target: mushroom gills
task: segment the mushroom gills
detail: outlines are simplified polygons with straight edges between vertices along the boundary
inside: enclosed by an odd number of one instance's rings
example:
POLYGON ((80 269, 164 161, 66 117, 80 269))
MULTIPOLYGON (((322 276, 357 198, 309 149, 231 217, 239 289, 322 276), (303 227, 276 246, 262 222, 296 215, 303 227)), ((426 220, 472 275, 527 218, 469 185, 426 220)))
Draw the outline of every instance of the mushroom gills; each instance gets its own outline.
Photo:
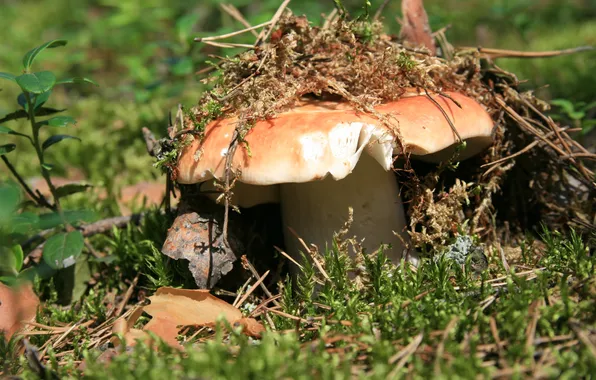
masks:
MULTIPOLYGON (((404 251, 403 242, 396 234, 406 241, 407 235, 404 231, 406 221, 403 206, 399 196, 399 189, 394 173, 386 170, 368 154, 363 153, 351 174, 340 180, 336 180, 330 175, 319 181, 281 184, 282 219, 284 230, 284 238, 287 252, 300 263, 302 257, 299 253, 305 249, 295 236, 289 231, 288 227, 293 229, 307 244, 315 244, 321 251, 332 246, 333 233, 339 231, 348 219, 349 207, 353 208, 353 222, 348 236, 356 236, 358 240, 365 239, 362 245, 367 254, 374 252, 384 243, 392 246, 384 250, 384 254, 395 263, 400 260, 404 251)), ((352 251, 348 253, 354 258, 356 252, 352 251)))

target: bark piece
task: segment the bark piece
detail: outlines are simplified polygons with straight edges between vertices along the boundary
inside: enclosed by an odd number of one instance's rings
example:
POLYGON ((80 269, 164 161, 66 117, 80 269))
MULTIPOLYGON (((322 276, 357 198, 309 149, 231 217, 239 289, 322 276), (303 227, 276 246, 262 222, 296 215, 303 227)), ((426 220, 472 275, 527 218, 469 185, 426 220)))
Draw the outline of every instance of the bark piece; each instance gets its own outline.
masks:
POLYGON ((168 233, 167 237, 162 249, 162 253, 176 260, 185 259, 189 261, 189 268, 199 289, 210 289, 225 275, 233 269, 233 264, 244 251, 243 235, 237 214, 231 211, 228 229, 228 236, 229 248, 223 241, 224 208, 215 204, 204 197, 198 196, 191 202, 183 198, 178 209, 178 215, 168 233))
POLYGON ((427 47, 432 55, 436 55, 436 48, 429 23, 428 17, 423 4, 423 0, 402 0, 402 5, 403 22, 401 32, 401 37, 406 41, 415 45, 419 45, 427 47))

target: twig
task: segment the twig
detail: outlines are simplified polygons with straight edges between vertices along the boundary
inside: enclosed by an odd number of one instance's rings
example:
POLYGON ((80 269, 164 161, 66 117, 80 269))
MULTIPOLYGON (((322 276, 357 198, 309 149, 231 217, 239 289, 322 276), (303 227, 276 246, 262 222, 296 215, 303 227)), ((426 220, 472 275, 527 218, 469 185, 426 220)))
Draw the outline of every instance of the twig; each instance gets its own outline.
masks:
MULTIPOLYGON (((255 279, 259 279, 261 277, 258 273, 254 267, 246 257, 247 256, 242 256, 241 260, 242 260, 243 267, 244 266, 249 269, 249 270, 255 278, 255 279)), ((265 285, 261 282, 259 284, 262 289, 269 299, 270 298, 275 298, 265 285)), ((275 306, 280 306, 279 302, 275 301, 272 301, 277 305, 275 306)))
MULTIPOLYGON (((77 327, 78 327, 81 322, 82 321, 79 321, 74 324, 59 337, 52 345, 53 348, 65 339, 67 335, 71 332, 77 327)), ((49 345, 50 344, 46 345, 42 352, 41 351, 40 357, 44 357, 49 347, 49 345)), ((48 340, 48 344, 51 341, 49 340, 48 340)))
POLYGON ((124 296, 116 310, 113 316, 117 318, 121 315, 126 305, 130 299, 139 279, 140 273, 137 273, 137 274, 131 283, 126 292, 124 296))
POLYGON ((146 145, 146 149, 149 155, 151 156, 155 156, 155 149, 158 143, 157 140, 154 135, 147 127, 143 127, 142 130, 143 137, 146 145))
POLYGON ((267 40, 271 33, 272 33, 273 29, 281 17, 285 9, 290 2, 290 0, 285 0, 280 6, 270 21, 270 25, 266 32, 263 29, 260 33, 254 45, 257 46, 263 41, 267 40))
POLYGON ((593 357, 596 361, 596 346, 591 340, 589 336, 585 331, 580 328, 580 322, 574 319, 569 321, 570 328, 571 327, 575 334, 582 343, 586 346, 593 357))
POLYGON ((249 44, 235 43, 222 43, 211 41, 203 41, 205 44, 217 47, 226 48, 240 48, 253 49, 254 47, 255 46, 249 44))
POLYGON ((439 377, 441 373, 440 361, 444 353, 445 343, 451 331, 456 325, 459 320, 457 316, 451 320, 445 328, 443 332, 441 341, 438 346, 435 357, 434 368, 434 372, 435 376, 439 377))
POLYGON ((232 17, 245 26, 255 37, 258 37, 258 33, 254 30, 255 28, 245 19, 241 13, 234 5, 230 4, 221 4, 220 7, 227 13, 232 17))
POLYGON ((546 122, 549 127, 554 131, 558 139, 562 146, 566 149, 568 153, 571 153, 571 149, 567 143, 562 137, 559 132, 557 127, 551 118, 546 116, 541 112, 533 105, 525 99, 522 98, 522 102, 527 106, 546 122))
POLYGON ((581 46, 579 47, 560 50, 556 50, 535 52, 531 52, 511 50, 490 48, 484 48, 480 47, 476 48, 472 47, 461 47, 460 50, 475 50, 488 56, 493 59, 498 58, 546 58, 572 54, 594 50, 594 46, 581 46))
POLYGON ((309 323, 309 321, 305 319, 286 313, 275 309, 264 307, 263 309, 274 314, 293 320, 298 321, 302 323, 309 323))
POLYGON ((276 301, 276 300, 281 298, 283 296, 280 294, 277 295, 271 298, 268 298, 264 300, 251 312, 250 311, 249 317, 251 317, 257 315, 257 312, 264 308, 270 303, 276 301))
POLYGON ((294 236, 302 245, 309 254, 311 257, 317 268, 325 278, 328 281, 330 281, 330 278, 319 261, 315 258, 315 253, 313 253, 313 249, 309 248, 303 239, 299 236, 295 230, 290 227, 287 227, 288 229, 294 236))
POLYGON ((334 8, 330 13, 325 19, 323 24, 322 29, 329 29, 329 28, 331 25, 336 16, 337 16, 338 12, 337 8, 334 8))
POLYGON ((242 305, 254 291, 258 286, 260 286, 263 281, 270 272, 268 269, 258 280, 257 280, 238 302, 235 306, 235 307, 240 308, 242 305))
POLYGON ((242 297, 244 291, 248 286, 251 280, 252 280, 252 276, 249 276, 247 280, 245 282, 237 292, 234 302, 232 304, 233 306, 237 306, 236 305, 241 297, 242 297))
MULTIPOLYGON (((505 112, 523 129, 539 138, 557 153, 559 154, 559 158, 568 156, 562 149, 546 138, 544 133, 542 133, 529 123, 513 109, 500 97, 495 97, 497 104, 502 107, 505 112)), ((583 176, 578 178, 581 181, 588 186, 593 186, 591 183, 594 173, 590 170, 586 168, 580 163, 576 163, 572 158, 572 162, 578 169, 583 176)))
MULTIPOLYGON (((98 234, 104 233, 115 227, 118 228, 122 228, 130 223, 139 224, 145 213, 141 213, 139 214, 135 214, 128 216, 122 216, 104 219, 97 222, 82 226, 78 228, 82 233, 84 237, 89 237, 98 234)), ((32 260, 36 260, 40 258, 45 244, 45 242, 40 244, 28 254, 23 264, 27 265, 32 260)), ((22 246, 25 248, 29 246, 39 239, 45 239, 50 234, 56 230, 53 229, 49 229, 43 231, 24 242, 22 246)))
POLYGON ((0 156, 10 171, 30 197, 40 206, 48 208, 55 211, 55 206, 51 205, 44 196, 40 194, 38 195, 35 194, 24 180, 18 173, 14 167, 5 155, 0 156))
POLYGON ((505 359, 505 346, 501 340, 500 339, 498 330, 496 320, 493 316, 489 316, 489 324, 492 336, 495 341, 497 348, 497 350, 499 357, 503 364, 503 366, 508 367, 507 362, 505 359))
POLYGON ((277 246, 274 246, 275 249, 280 253, 294 264, 301 270, 303 270, 304 269, 302 265, 298 263, 298 262, 277 246))
POLYGON ((272 20, 253 26, 237 31, 217 36, 205 37, 204 38, 198 37, 194 39, 194 41, 199 42, 215 41, 217 40, 224 39, 248 32, 262 27, 267 26, 273 23, 273 20, 272 20))
POLYGON ((230 199, 232 195, 230 192, 230 177, 232 169, 233 158, 235 154, 238 143, 239 134, 238 127, 234 129, 234 134, 229 145, 228 150, 226 154, 225 167, 225 174, 224 201, 225 208, 224 211, 224 220, 222 234, 223 241, 227 248, 231 248, 228 239, 229 210, 230 206, 230 199))
MULTIPOLYGON (((523 154, 529 151, 534 147, 540 143, 540 141, 536 140, 531 143, 517 152, 510 155, 488 163, 484 164, 480 166, 482 168, 495 165, 501 163, 518 156, 523 154)), ((545 135, 546 138, 551 137, 554 133, 554 131, 546 134, 545 135)), ((566 127, 558 129, 561 131, 564 131, 568 128, 566 127)), ((483 174, 485 175, 489 172, 487 170, 487 172, 483 174)))
POLYGON ((540 315, 540 308, 542 305, 541 299, 533 301, 529 307, 529 312, 532 316, 531 320, 526 329, 526 341, 525 345, 526 353, 531 354, 531 348, 535 343, 535 338, 537 325, 540 315))
POLYGON ((376 11, 373 17, 373 20, 376 21, 381 15, 381 14, 390 1, 391 0, 384 0, 383 2, 376 11))
MULTIPOLYGON (((426 95, 439 109, 449 124, 452 130, 457 137, 460 144, 464 142, 463 141, 460 135, 455 126, 451 120, 448 116, 446 112, 443 108, 429 93, 426 88, 424 90, 426 95)), ((461 108, 457 102, 455 104, 459 106, 461 108)))
POLYGON ((393 356, 389 360, 389 364, 397 363, 395 367, 391 372, 388 378, 396 378, 399 371, 405 364, 410 357, 417 349, 421 343, 423 339, 423 333, 420 333, 402 350, 393 356))

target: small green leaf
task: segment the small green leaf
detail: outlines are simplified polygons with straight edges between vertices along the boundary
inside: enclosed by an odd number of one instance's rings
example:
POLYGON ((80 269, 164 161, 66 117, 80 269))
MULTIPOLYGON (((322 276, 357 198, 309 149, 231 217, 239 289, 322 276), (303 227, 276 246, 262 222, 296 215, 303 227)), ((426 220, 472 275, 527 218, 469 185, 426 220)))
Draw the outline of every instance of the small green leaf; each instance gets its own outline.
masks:
POLYGON ((44 104, 46 103, 49 98, 51 94, 51 90, 42 93, 35 96, 34 107, 35 111, 36 110, 44 104))
POLYGON ((176 22, 175 27, 179 38, 182 42, 186 42, 190 37, 194 26, 198 21, 201 16, 197 13, 189 13, 179 18, 176 22))
POLYGON ((79 141, 81 141, 81 139, 77 137, 69 135, 52 135, 54 136, 50 136, 47 140, 46 139, 42 145, 42 149, 45 150, 49 148, 51 146, 63 140, 68 139, 75 139, 79 141))
POLYGON ((7 134, 19 136, 28 138, 30 137, 26 135, 15 131, 7 127, 3 126, 0 125, 0 134, 7 134))
POLYGON ((88 188, 92 187, 92 185, 86 184, 67 184, 57 188, 55 193, 58 198, 60 198, 77 193, 83 192, 87 190, 88 188))
POLYGON ((13 216, 11 222, 11 233, 16 234, 21 234, 30 237, 34 230, 38 229, 39 221, 40 219, 38 215, 31 212, 22 212, 13 216))
POLYGON ((4 185, 0 186, 0 224, 1 224, 11 219, 18 206, 21 199, 20 189, 14 184, 9 183, 4 185))
POLYGON ((24 258, 24 254, 21 245, 17 244, 11 248, 11 249, 14 259, 14 268, 18 273, 22 269, 24 258))
POLYGON ((43 169, 47 170, 45 171, 49 171, 53 170, 54 166, 53 164, 52 164, 45 163, 41 165, 43 169))
POLYGON ((42 257, 45 262, 53 269, 61 269, 66 268, 75 264, 77 258, 81 255, 84 244, 84 239, 82 234, 79 230, 66 233, 60 233, 47 240, 44 246, 42 257))
POLYGON ((16 149, 16 145, 14 144, 7 144, 3 145, 0 145, 0 156, 4 155, 11 152, 16 149))
MULTIPOLYGON (((23 118, 28 118, 28 113, 24 110, 19 110, 12 113, 8 114, 0 120, 0 124, 8 121, 17 120, 23 118)), ((36 116, 48 116, 57 113, 65 111, 65 109, 57 109, 45 107, 42 107, 38 109, 40 110, 36 110, 36 116)))
POLYGON ((28 106, 26 98, 24 93, 20 93, 17 98, 17 102, 23 109, 27 110, 28 108, 28 106))
POLYGON ((569 112, 568 115, 572 120, 579 120, 583 119, 586 115, 584 111, 575 111, 573 112, 569 112))
POLYGON ((17 81, 15 80, 16 76, 12 74, 3 72, 0 72, 0 79, 5 79, 15 82, 17 81))
POLYGON ((71 224, 76 224, 82 222, 88 223, 92 222, 97 219, 97 215, 94 212, 86 210, 67 210, 63 211, 64 220, 56 213, 49 213, 43 214, 39 216, 39 229, 43 230, 47 229, 54 228, 60 225, 65 221, 71 224))
POLYGON ((69 124, 77 125, 76 124, 76 120, 73 118, 69 116, 58 116, 50 119, 41 121, 36 124, 39 126, 43 126, 45 125, 53 127, 65 127, 69 124))
POLYGON ((574 106, 572 102, 566 99, 553 99, 552 101, 551 99, 551 104, 555 105, 561 108, 564 112, 568 114, 574 112, 574 106))
POLYGON ((17 279, 17 277, 11 276, 0 276, 0 283, 6 284, 8 286, 12 286, 16 285, 17 279))
POLYGON ((40 53, 44 50, 49 48, 53 48, 63 46, 67 44, 67 41, 63 39, 57 39, 45 43, 33 49, 26 53, 23 59, 23 65, 26 71, 28 71, 33 62, 39 53, 40 53))
POLYGON ((64 80, 59 80, 55 83, 56 85, 63 84, 72 84, 72 83, 76 84, 80 84, 87 83, 92 84, 96 86, 100 85, 91 79, 82 77, 72 77, 74 78, 62 79, 64 80))
POLYGON ((21 87, 23 91, 27 91, 36 94, 40 94, 49 90, 52 89, 56 82, 56 78, 54 74, 48 71, 40 71, 42 72, 31 73, 27 73, 16 77, 16 81, 21 87))
POLYGON ((12 113, 6 115, 4 118, 0 119, 0 122, 5 122, 19 119, 23 118, 27 118, 28 116, 27 112, 23 110, 19 110, 12 113))

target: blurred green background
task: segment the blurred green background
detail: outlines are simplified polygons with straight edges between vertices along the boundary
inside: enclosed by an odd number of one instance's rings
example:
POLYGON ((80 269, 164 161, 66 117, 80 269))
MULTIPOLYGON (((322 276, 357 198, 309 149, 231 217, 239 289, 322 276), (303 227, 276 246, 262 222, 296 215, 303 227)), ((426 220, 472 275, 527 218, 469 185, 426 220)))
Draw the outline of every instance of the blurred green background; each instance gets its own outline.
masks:
MULTIPOLYGON (((174 0, 3 0, 0 4, 0 71, 19 73, 23 54, 43 42, 57 38, 69 39, 67 47, 44 51, 33 69, 54 71, 58 77, 85 76, 94 79, 101 87, 73 86, 57 89, 48 105, 68 109, 68 113, 78 119, 78 126, 69 132, 83 139, 82 143, 71 141, 52 151, 49 159, 62 165, 55 170, 57 175, 77 175, 101 186, 132 183, 161 176, 146 153, 140 130, 146 125, 160 137, 165 135, 168 114, 179 102, 192 107, 204 89, 194 72, 206 67, 210 55, 232 55, 238 51, 221 49, 193 42, 194 37, 224 33, 240 29, 242 25, 221 9, 222 2, 211 0, 190 1, 174 0)), ((596 0, 426 0, 425 4, 433 30, 450 25, 446 36, 454 46, 479 46, 530 51, 561 49, 584 45, 596 45, 596 0)), ((592 51, 574 55, 543 59, 501 59, 497 63, 507 70, 515 72, 528 88, 535 88, 544 99, 566 99, 566 106, 555 108, 564 113, 583 109, 582 119, 595 119, 596 105, 590 105, 596 98, 596 52, 592 51)), ((270 20, 281 1, 277 0, 230 0, 252 25, 270 20)), ((312 22, 319 23, 323 14, 333 10, 333 0, 295 0, 288 6, 297 14, 306 14, 312 22)), ((8 140, 19 145, 10 158, 25 176, 37 176, 37 166, 26 140, 8 140)), ((0 117, 16 109, 17 87, 0 80, 0 117)), ((388 33, 399 33, 400 1, 389 1, 383 13, 388 33)), ((362 13, 364 0, 343 0, 344 4, 353 16, 362 13)), ((252 43, 255 37, 248 33, 228 40, 233 42, 252 43)), ((0 164, 0 181, 8 176, 6 168, 0 164)), ((17 130, 26 126, 12 122, 6 125, 17 130)), ((371 2, 373 13, 383 1, 376 0, 371 2)))

